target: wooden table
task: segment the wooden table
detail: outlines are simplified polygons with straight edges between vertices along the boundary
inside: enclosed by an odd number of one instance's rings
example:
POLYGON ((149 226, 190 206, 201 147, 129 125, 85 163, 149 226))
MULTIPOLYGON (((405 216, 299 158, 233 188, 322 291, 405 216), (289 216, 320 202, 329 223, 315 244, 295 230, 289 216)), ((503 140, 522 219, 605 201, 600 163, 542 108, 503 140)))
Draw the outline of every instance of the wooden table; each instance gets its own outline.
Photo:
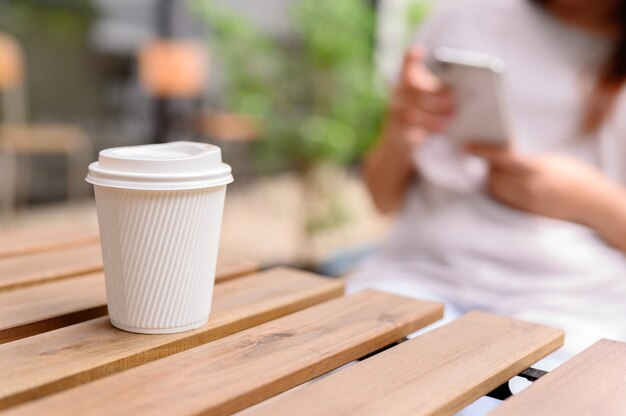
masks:
MULTIPOLYGON (((97 236, 74 236, 56 241, 47 237, 43 242, 4 242, 0 264, 0 407, 2 415, 128 415, 229 414, 240 411, 247 415, 450 415, 505 383, 563 344, 562 331, 477 310, 406 342, 396 343, 407 335, 442 318, 443 305, 370 290, 344 297, 342 282, 285 267, 258 272, 255 262, 221 258, 218 267, 214 304, 209 322, 199 329, 179 334, 155 335, 131 334, 111 327, 106 316, 105 294, 97 236), (330 375, 308 382, 340 367, 330 375)), ((522 393, 505 400, 493 415, 626 415, 626 344, 603 340, 540 379, 522 393)))

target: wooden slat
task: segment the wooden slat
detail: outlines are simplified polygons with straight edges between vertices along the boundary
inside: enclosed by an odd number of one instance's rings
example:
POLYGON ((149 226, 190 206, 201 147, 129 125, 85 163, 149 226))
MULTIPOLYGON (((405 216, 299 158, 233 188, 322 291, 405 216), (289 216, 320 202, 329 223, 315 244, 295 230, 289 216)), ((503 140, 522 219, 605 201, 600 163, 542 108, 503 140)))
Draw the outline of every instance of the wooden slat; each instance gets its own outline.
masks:
POLYGON ((563 331, 476 311, 452 322, 309 385, 264 404, 245 414, 262 415, 343 415, 347 414, 370 415, 451 415, 476 399, 508 380, 563 344, 563 331))
MULTIPOLYGON (((16 289, 102 270, 103 266, 100 245, 91 243, 87 245, 31 254, 20 256, 0 259, 0 292, 16 289)), ((258 270, 258 263, 250 260, 238 260, 229 258, 225 256, 219 256, 217 266, 221 272, 216 275, 216 281, 225 281, 258 270)))
POLYGON ((200 414, 223 415, 235 412, 381 348, 442 317, 443 308, 441 304, 420 301, 375 291, 365 291, 348 297, 342 297, 170 357, 16 408, 15 414, 31 414, 61 415, 70 414, 111 415, 137 414, 146 415, 200 414))
POLYGON ((47 229, 6 231, 0 234, 0 259, 10 257, 69 248, 87 245, 97 244, 99 240, 98 234, 94 232, 86 232, 83 230, 68 230, 68 226, 63 228, 51 228, 47 229))
POLYGON ((626 416, 626 343, 607 340, 601 340, 540 379, 519 394, 507 400, 491 414, 495 416, 559 415, 594 416, 626 416))
MULTIPOLYGON (((106 315, 106 298, 104 282, 104 277, 102 273, 94 273, 6 292, 0 294, 0 344, 31 336, 106 315)), ((216 283, 220 283, 258 270, 257 263, 250 261, 222 260, 221 256, 218 261, 216 273, 216 283)))
POLYGON ((209 322, 201 328, 184 333, 161 335, 142 335, 129 333, 113 328, 106 317, 99 318, 20 340, 0 345, 0 368, 2 372, 0 379, 0 409, 55 392, 185 350, 228 335, 341 295, 343 291, 343 282, 320 278, 308 273, 286 269, 274 269, 269 271, 247 276, 217 285, 215 289, 213 310, 209 322))
POLYGON ((99 244, 90 245, 82 246, 46 252, 41 252, 25 255, 0 259, 0 292, 30 286, 41 283, 102 270, 102 258, 99 244))
POLYGON ((215 276, 216 283, 218 283, 233 279, 259 270, 259 263, 252 260, 242 260, 220 255, 217 262, 216 269, 216 278, 215 276))
POLYGON ((87 320, 106 315, 106 297, 103 273, 96 273, 16 290, 0 293, 0 344, 31 336, 87 320))

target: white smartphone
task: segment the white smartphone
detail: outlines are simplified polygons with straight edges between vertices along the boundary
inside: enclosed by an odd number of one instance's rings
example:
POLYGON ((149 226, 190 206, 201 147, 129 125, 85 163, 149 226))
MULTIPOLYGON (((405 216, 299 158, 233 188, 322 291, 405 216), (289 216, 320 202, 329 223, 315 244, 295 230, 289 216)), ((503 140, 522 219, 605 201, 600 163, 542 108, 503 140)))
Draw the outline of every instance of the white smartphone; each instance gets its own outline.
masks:
POLYGON ((454 118, 447 132, 448 136, 457 144, 472 142, 499 145, 506 145, 510 143, 512 134, 508 109, 509 107, 503 77, 506 67, 504 61, 491 55, 439 46, 434 52, 434 61, 431 66, 434 73, 447 83, 455 95, 456 105, 454 118))

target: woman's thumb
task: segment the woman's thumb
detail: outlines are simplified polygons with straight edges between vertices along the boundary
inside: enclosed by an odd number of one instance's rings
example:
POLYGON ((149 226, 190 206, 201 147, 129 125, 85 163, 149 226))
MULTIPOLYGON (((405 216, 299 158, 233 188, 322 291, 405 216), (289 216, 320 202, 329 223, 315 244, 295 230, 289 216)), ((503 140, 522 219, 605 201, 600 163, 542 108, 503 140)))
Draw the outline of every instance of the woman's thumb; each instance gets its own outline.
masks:
POLYGON ((415 69, 422 65, 422 62, 426 53, 425 49, 422 46, 414 45, 409 48, 405 54, 401 73, 401 77, 406 81, 410 81, 412 77, 411 73, 414 73, 415 69))

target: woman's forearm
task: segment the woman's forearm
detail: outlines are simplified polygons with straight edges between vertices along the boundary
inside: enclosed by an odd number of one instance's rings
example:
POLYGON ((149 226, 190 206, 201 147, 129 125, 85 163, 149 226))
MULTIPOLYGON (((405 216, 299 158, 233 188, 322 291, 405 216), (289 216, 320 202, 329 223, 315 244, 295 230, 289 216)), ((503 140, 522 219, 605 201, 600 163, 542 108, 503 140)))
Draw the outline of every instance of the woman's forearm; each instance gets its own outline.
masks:
POLYGON ((422 141, 426 133, 443 130, 454 110, 454 97, 441 80, 431 73, 422 62, 425 55, 423 47, 415 46, 407 51, 397 83, 390 100, 389 111, 383 131, 376 147, 367 157, 364 164, 364 177, 375 204, 381 212, 388 213, 395 211, 402 205, 408 186, 416 173, 412 159, 413 148, 422 141))
POLYGON ((608 243, 626 253, 626 189, 616 183, 610 182, 600 189, 596 198, 591 201, 591 206, 587 212, 587 225, 593 228, 608 243))
POLYGON ((415 173, 412 157, 413 148, 420 138, 421 134, 405 127, 396 125, 392 122, 388 122, 385 127, 377 145, 365 159, 363 172, 366 184, 379 211, 383 213, 394 212, 402 205, 406 191, 415 173))

